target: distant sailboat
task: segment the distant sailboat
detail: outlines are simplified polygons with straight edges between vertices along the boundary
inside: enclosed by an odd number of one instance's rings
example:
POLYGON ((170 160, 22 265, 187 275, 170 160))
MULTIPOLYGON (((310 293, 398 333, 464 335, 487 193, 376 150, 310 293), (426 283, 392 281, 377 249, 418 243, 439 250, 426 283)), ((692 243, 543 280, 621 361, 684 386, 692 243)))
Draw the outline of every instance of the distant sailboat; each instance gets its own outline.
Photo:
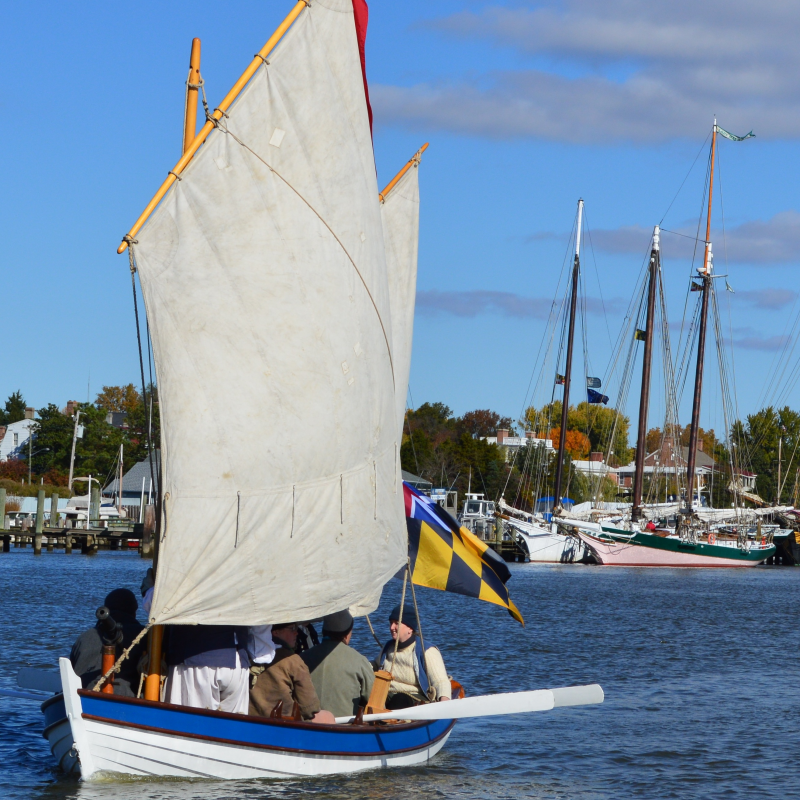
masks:
MULTIPOLYGON (((713 275, 712 244, 710 240, 716 137, 719 131, 728 138, 739 139, 719 128, 715 120, 712 133, 705 245, 703 264, 692 282, 691 290, 702 292, 691 422, 686 472, 686 503, 680 514, 681 526, 676 533, 652 530, 655 525, 646 526, 647 519, 642 501, 650 388, 656 287, 660 271, 660 230, 655 228, 649 266, 647 310, 633 493, 633 503, 629 529, 602 523, 575 523, 572 527, 601 564, 633 566, 741 567, 757 565, 776 553, 774 545, 763 541, 750 542, 746 536, 724 536, 711 531, 698 531, 698 515, 702 513, 699 496, 694 502, 695 471, 697 454, 707 325, 713 275)), ((659 511, 651 509, 650 515, 659 511)))

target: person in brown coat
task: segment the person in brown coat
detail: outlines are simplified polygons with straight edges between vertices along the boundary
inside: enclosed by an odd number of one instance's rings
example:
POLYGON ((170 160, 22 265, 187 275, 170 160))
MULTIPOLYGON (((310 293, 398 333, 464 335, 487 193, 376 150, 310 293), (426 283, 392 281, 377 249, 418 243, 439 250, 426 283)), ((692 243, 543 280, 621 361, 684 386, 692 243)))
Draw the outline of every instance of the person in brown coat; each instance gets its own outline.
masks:
POLYGON ((321 711, 318 697, 313 685, 308 668, 300 656, 294 652, 297 638, 297 624, 272 625, 272 638, 277 647, 274 658, 258 676, 250 692, 249 714, 268 717, 279 701, 283 701, 282 714, 285 718, 291 715, 294 702, 298 703, 302 719, 320 722, 333 722, 330 712, 321 711))

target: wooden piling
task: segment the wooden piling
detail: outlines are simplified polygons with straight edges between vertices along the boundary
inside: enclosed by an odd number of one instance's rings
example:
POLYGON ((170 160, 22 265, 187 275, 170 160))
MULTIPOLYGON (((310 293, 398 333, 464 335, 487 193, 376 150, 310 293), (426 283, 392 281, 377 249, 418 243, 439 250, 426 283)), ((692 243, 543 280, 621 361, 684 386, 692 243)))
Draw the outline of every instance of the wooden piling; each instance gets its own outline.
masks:
POLYGON ((6 501, 6 488, 0 488, 0 526, 4 529, 8 529, 8 521, 6 517, 5 511, 6 501))
POLYGON ((35 532, 40 538, 43 531, 44 523, 44 518, 45 498, 46 494, 44 489, 39 489, 37 496, 37 506, 35 522, 35 532))
POLYGON ((65 537, 65 554, 72 554, 72 542, 73 544, 72 536, 68 533, 65 537))
POLYGON ((97 484, 91 487, 88 527, 100 527, 100 506, 101 502, 100 497, 100 488, 97 484))
POLYGON ((57 492, 51 494, 51 502, 49 526, 54 529, 59 527, 59 519, 58 504, 59 496, 57 492))
POLYGON ((11 534, 3 534, 2 539, 3 542, 2 547, 2 552, 6 553, 10 552, 11 538, 11 534))
POLYGON ((155 514, 155 507, 152 503, 145 507, 144 522, 142 538, 142 557, 147 558, 153 558, 153 537, 155 530, 156 517, 155 514))

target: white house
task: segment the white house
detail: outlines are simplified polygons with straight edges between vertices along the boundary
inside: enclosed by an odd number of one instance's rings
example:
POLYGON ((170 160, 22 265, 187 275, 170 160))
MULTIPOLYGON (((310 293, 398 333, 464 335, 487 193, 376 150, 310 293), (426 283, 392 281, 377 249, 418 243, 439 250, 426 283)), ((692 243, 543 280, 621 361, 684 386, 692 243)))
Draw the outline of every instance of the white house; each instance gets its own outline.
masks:
POLYGON ((507 461, 512 460, 517 451, 529 444, 543 446, 547 452, 554 452, 553 444, 551 439, 536 438, 532 431, 527 431, 523 437, 511 437, 507 429, 498 429, 496 437, 480 437, 490 444, 496 444, 504 449, 507 461))
POLYGON ((27 458, 27 452, 28 442, 31 435, 31 428, 36 424, 34 419, 28 418, 12 423, 6 426, 0 426, 0 433, 3 433, 0 443, 0 461, 4 461, 17 458, 27 458))

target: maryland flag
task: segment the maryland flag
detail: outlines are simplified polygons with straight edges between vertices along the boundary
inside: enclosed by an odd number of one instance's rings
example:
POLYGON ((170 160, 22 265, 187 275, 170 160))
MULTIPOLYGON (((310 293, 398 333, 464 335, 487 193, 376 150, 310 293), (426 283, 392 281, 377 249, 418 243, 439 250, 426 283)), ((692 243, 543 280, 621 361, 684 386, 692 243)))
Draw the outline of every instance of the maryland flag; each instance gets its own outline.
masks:
POLYGON ((514 618, 524 625, 524 620, 509 596, 505 584, 511 575, 507 565, 496 553, 467 529, 459 526, 456 520, 436 503, 418 493, 409 484, 403 483, 412 580, 416 585, 453 592, 487 601, 505 607, 514 618))

